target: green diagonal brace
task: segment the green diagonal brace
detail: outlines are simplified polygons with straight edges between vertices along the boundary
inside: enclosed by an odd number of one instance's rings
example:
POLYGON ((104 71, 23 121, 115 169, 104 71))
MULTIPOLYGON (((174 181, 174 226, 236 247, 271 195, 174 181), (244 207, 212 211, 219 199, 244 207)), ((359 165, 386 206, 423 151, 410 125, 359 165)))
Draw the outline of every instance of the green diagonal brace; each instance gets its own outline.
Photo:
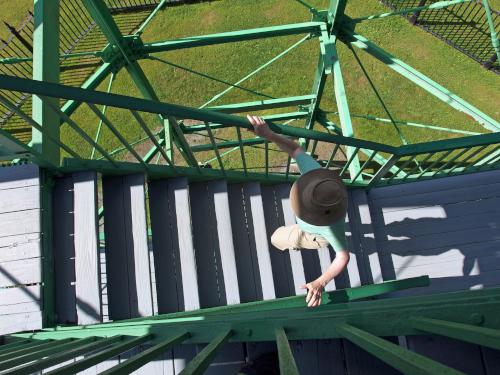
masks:
POLYGON ((355 33, 344 27, 339 37, 343 42, 351 44, 361 49, 379 60, 398 73, 416 84, 434 96, 456 109, 470 116, 488 130, 495 132, 500 131, 500 124, 495 120, 464 100, 426 76, 376 45, 363 36, 355 33))
MULTIPOLYGON (((159 99, 150 83, 139 64, 134 60, 129 57, 129 53, 124 42, 124 38, 105 4, 103 0, 83 0, 83 3, 90 14, 110 43, 117 46, 120 50, 126 62, 126 68, 132 79, 145 98, 150 100, 159 101, 159 99)), ((172 117, 165 118, 160 115, 162 126, 166 126, 164 120, 168 121, 167 126, 168 134, 170 131, 169 123, 174 129, 174 135, 173 139, 176 143, 189 165, 194 166, 198 166, 194 156, 190 151, 189 146, 182 133, 176 130, 176 120, 172 117)))

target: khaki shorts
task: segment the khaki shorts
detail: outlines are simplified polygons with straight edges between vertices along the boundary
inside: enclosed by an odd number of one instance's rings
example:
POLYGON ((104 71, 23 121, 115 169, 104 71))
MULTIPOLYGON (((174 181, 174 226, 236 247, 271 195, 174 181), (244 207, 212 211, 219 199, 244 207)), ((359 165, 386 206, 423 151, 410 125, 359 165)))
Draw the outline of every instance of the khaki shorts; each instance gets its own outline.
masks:
POLYGON ((311 234, 300 229, 299 224, 288 226, 282 226, 275 231, 271 237, 271 241, 274 246, 280 250, 293 249, 293 250, 302 249, 316 249, 328 247, 329 243, 326 239, 320 236, 311 234))

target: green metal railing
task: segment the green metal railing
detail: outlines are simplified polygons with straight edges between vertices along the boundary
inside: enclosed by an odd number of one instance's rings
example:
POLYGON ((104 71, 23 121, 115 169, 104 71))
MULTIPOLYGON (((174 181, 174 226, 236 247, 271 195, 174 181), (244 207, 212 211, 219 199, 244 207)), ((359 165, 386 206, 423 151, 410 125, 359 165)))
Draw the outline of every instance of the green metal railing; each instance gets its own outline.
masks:
MULTIPOLYGON (((135 158, 136 163, 125 163, 114 153, 104 149, 84 131, 81 125, 56 108, 51 108, 58 113, 67 126, 79 135, 80 139, 101 154, 97 161, 79 154, 71 145, 60 140, 52 140, 68 154, 61 165, 53 165, 32 149, 4 133, 4 137, 17 144, 22 155, 30 154, 33 160, 41 165, 68 171, 92 168, 105 173, 124 173, 132 171, 142 171, 157 176, 171 176, 181 173, 195 179, 217 178, 224 177, 242 180, 252 178, 274 181, 294 180, 295 174, 290 173, 291 163, 283 154, 281 171, 277 169, 268 156, 270 148, 263 139, 257 137, 243 138, 240 128, 252 128, 245 118, 226 113, 234 110, 230 106, 214 107, 210 110, 193 108, 112 94, 85 91, 81 89, 5 76, 0 76, 0 88, 32 94, 42 98, 55 97, 82 103, 94 114, 135 158), (175 164, 163 149, 162 140, 150 130, 151 125, 144 120, 148 114, 174 117, 179 120, 192 119, 202 121, 200 125, 180 125, 180 132, 195 159, 198 153, 210 151, 214 152, 216 164, 213 169, 190 167, 188 158, 175 164), (121 135, 116 126, 106 115, 98 109, 96 105, 129 112, 132 126, 138 126, 144 132, 144 138, 154 144, 163 158, 163 165, 147 163, 144 155, 139 155, 131 144, 121 135), (227 167, 223 152, 228 149, 240 150, 241 167, 234 171, 227 167), (245 152, 250 148, 260 154, 264 162, 262 171, 245 164, 245 152), (223 128, 238 128, 238 140, 218 141, 214 135, 215 130, 223 128), (210 142, 206 144, 193 144, 188 141, 188 135, 205 131, 210 142), (262 145, 260 149, 254 147, 262 145)), ((361 140, 344 136, 278 124, 271 118, 271 127, 277 132, 290 137, 306 139, 311 142, 311 150, 319 146, 331 152, 322 162, 325 167, 335 168, 348 184, 369 187, 493 169, 500 166, 500 133, 483 134, 440 141, 394 147, 380 143, 361 140), (359 169, 353 174, 349 167, 355 158, 361 160, 359 169), (343 155, 349 147, 353 150, 347 160, 343 155)), ((241 104, 240 108, 256 110, 261 107, 268 108, 301 104, 311 100, 310 96, 267 100, 241 104)), ((0 102, 17 113, 35 128, 44 131, 43 127, 7 100, 4 96, 0 94, 0 102)))
POLYGON ((228 307, 223 307, 94 325, 77 327, 59 327, 31 333, 22 333, 8 336, 6 345, 0 347, 0 370, 7 374, 23 374, 39 371, 79 356, 83 358, 51 370, 49 374, 72 374, 89 368, 134 348, 138 353, 103 373, 108 374, 129 374, 179 344, 209 344, 187 364, 182 374, 201 374, 209 365, 217 353, 228 342, 276 341, 281 374, 299 374, 288 340, 345 338, 401 372, 411 374, 462 374, 456 370, 380 338, 384 336, 434 334, 500 350, 500 322, 497 315, 500 304, 500 288, 413 297, 405 297, 353 302, 360 298, 374 297, 387 292, 428 285, 428 277, 421 277, 325 293, 322 306, 309 310, 300 296, 228 307), (479 314, 476 306, 482 306, 479 314), (349 298, 341 298, 342 293, 349 298))

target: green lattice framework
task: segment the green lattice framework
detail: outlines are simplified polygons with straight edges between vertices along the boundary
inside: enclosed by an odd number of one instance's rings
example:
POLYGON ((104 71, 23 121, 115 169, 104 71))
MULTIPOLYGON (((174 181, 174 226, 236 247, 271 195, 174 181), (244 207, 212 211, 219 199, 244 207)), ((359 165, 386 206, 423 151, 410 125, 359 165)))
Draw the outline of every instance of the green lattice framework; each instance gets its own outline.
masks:
MULTIPOLYGON (((440 9, 469 1, 465 0, 442 1, 415 8, 352 19, 344 14, 345 0, 331 1, 328 10, 318 10, 301 1, 311 12, 312 18, 309 22, 252 29, 149 43, 142 42, 141 34, 166 1, 162 1, 134 35, 122 36, 104 2, 100 0, 83 0, 83 4, 109 42, 105 50, 91 52, 101 57, 103 63, 80 89, 58 85, 58 28, 54 18, 58 11, 58 1, 35 0, 35 19, 34 78, 42 82, 0 75, 0 89, 33 94, 33 115, 25 114, 4 96, 0 96, 1 103, 29 123, 33 129, 32 143, 25 145, 2 130, 2 159, 31 159, 42 166, 63 171, 72 171, 90 168, 105 173, 144 171, 153 176, 186 175, 193 179, 207 179, 224 177, 230 180, 284 181, 294 179, 290 159, 282 166, 274 165, 269 157, 270 147, 264 139, 242 137, 240 128, 249 128, 248 120, 234 114, 298 106, 296 111, 266 116, 275 131, 301 140, 303 146, 314 156, 319 143, 326 143, 331 152, 329 157, 320 161, 325 167, 337 169, 348 184, 368 187, 498 168, 500 161, 498 122, 356 32, 356 25, 362 22, 429 9, 440 9), (396 147, 355 138, 336 43, 342 43, 363 51, 457 110, 465 113, 493 133, 479 135, 475 133, 395 120, 387 110, 388 119, 366 116, 370 120, 391 123, 400 135, 403 145, 396 147), (154 55, 160 52, 265 38, 305 34, 303 39, 236 83, 225 82, 229 87, 198 109, 161 102, 138 62, 142 59, 162 60, 154 55), (240 84, 311 37, 319 39, 320 55, 312 91, 306 95, 208 107, 211 103, 233 89, 248 90, 240 84), (413 126, 462 133, 466 137, 409 145, 400 131, 400 126, 413 126), (125 68, 145 99, 91 91, 111 75, 109 91, 117 72, 125 68), (125 139, 106 115, 108 107, 130 112, 130 119, 144 131, 144 138, 135 142, 125 139), (83 104, 100 119, 98 134, 89 136, 70 116, 83 104), (320 107, 321 96, 327 91, 326 77, 333 74, 334 90, 340 124, 334 124, 320 107), (80 155, 61 140, 61 124, 70 128, 92 147, 92 156, 80 155), (99 143, 99 131, 105 127, 124 145, 116 150, 105 150, 99 143), (264 165, 259 169, 246 164, 246 152, 249 148, 264 153, 264 165), (215 129, 235 127, 237 138, 218 141, 215 129), (239 155, 242 168, 229 170, 225 165, 226 155, 239 155), (154 146, 144 155, 139 155, 134 145, 145 140, 154 146), (211 142, 206 144, 193 144, 189 134, 204 134, 211 142), (151 113, 157 115, 156 127, 162 130, 155 133, 145 117, 151 113), (215 158, 202 162, 196 156, 205 151, 214 152, 215 158), (305 126, 299 127, 278 124, 301 118, 305 126), (123 162, 124 151, 133 158, 135 162, 123 162), (184 119, 197 120, 199 124, 185 125, 184 119), (67 100, 61 109, 58 105, 58 99, 67 100), (318 123, 322 131, 313 130, 318 123)), ((492 38, 497 41, 493 28, 492 38)))

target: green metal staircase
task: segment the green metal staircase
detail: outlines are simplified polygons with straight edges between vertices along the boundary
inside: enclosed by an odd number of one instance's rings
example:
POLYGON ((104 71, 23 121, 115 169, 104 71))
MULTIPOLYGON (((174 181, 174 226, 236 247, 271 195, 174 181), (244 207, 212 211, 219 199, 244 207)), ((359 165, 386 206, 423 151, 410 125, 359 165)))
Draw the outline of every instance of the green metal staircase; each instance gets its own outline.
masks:
MULTIPOLYGON (((491 288, 417 296, 401 296, 402 290, 430 285, 427 277, 378 281, 364 251, 366 218, 359 212, 370 209, 369 191, 386 186, 390 189, 436 181, 456 183, 492 176, 500 168, 500 126, 497 121, 356 32, 357 23, 416 11, 412 9, 351 20, 344 13, 345 1, 334 1, 322 12, 298 1, 310 9, 312 20, 308 22, 153 42, 143 42, 140 35, 122 36, 103 0, 81 1, 109 43, 101 54, 103 65, 79 88, 59 84, 58 28, 53 16, 58 10, 57 1, 37 0, 35 19, 40 27, 35 31, 34 80, 0 74, 0 103, 31 127, 34 135, 29 145, 0 128, 0 158, 7 166, 0 169, 0 285, 0 324, 4 342, 0 349, 0 374, 25 374, 30 373, 73 374, 87 369, 91 373, 130 373, 143 367, 144 373, 169 373, 154 369, 154 360, 170 350, 192 350, 186 365, 176 365, 176 358, 165 359, 174 373, 197 374, 209 370, 218 353, 231 344, 246 349, 249 343, 275 342, 282 374, 293 374, 305 366, 304 358, 296 358, 296 341, 316 340, 317 346, 340 348, 347 341, 389 366, 373 372, 420 374, 455 374, 461 372, 397 344, 394 337, 433 334, 498 350, 500 346, 500 288, 491 288), (160 102, 138 61, 161 52, 287 35, 305 35, 303 40, 318 38, 321 54, 311 94, 213 106, 191 107, 160 102), (268 241, 275 228, 295 222, 287 199, 291 183, 299 177, 291 159, 260 138, 246 135, 251 124, 238 113, 295 108, 290 112, 264 116, 274 131, 300 141, 302 146, 325 167, 336 170, 349 188, 349 213, 350 247, 355 250, 346 272, 328 285, 321 308, 307 309, 299 285, 318 276, 335 256, 329 249, 306 252, 277 252, 268 241), (340 42, 363 51, 434 96, 479 122, 489 133, 416 144, 390 145, 355 138, 336 45, 340 42), (143 98, 93 91, 108 75, 126 69, 143 98), (335 124, 319 106, 328 75, 332 75, 340 122, 335 124), (97 121, 121 146, 111 151, 85 130, 88 123, 97 121), (138 141, 125 138, 110 112, 124 114, 127 126, 139 128, 144 136, 138 141), (33 113, 29 115, 15 105, 4 92, 33 95, 33 113), (233 139, 218 139, 219 129, 232 129, 233 139), (140 152, 137 144, 149 145, 147 152, 140 152), (248 163, 250 154, 258 165, 248 163), (210 140, 200 144, 198 137, 210 140)), ((438 10, 464 1, 447 1, 428 5, 438 10)), ((251 74, 227 89, 238 88, 251 74)), ((339 362, 347 361, 347 354, 340 351, 339 362)))

